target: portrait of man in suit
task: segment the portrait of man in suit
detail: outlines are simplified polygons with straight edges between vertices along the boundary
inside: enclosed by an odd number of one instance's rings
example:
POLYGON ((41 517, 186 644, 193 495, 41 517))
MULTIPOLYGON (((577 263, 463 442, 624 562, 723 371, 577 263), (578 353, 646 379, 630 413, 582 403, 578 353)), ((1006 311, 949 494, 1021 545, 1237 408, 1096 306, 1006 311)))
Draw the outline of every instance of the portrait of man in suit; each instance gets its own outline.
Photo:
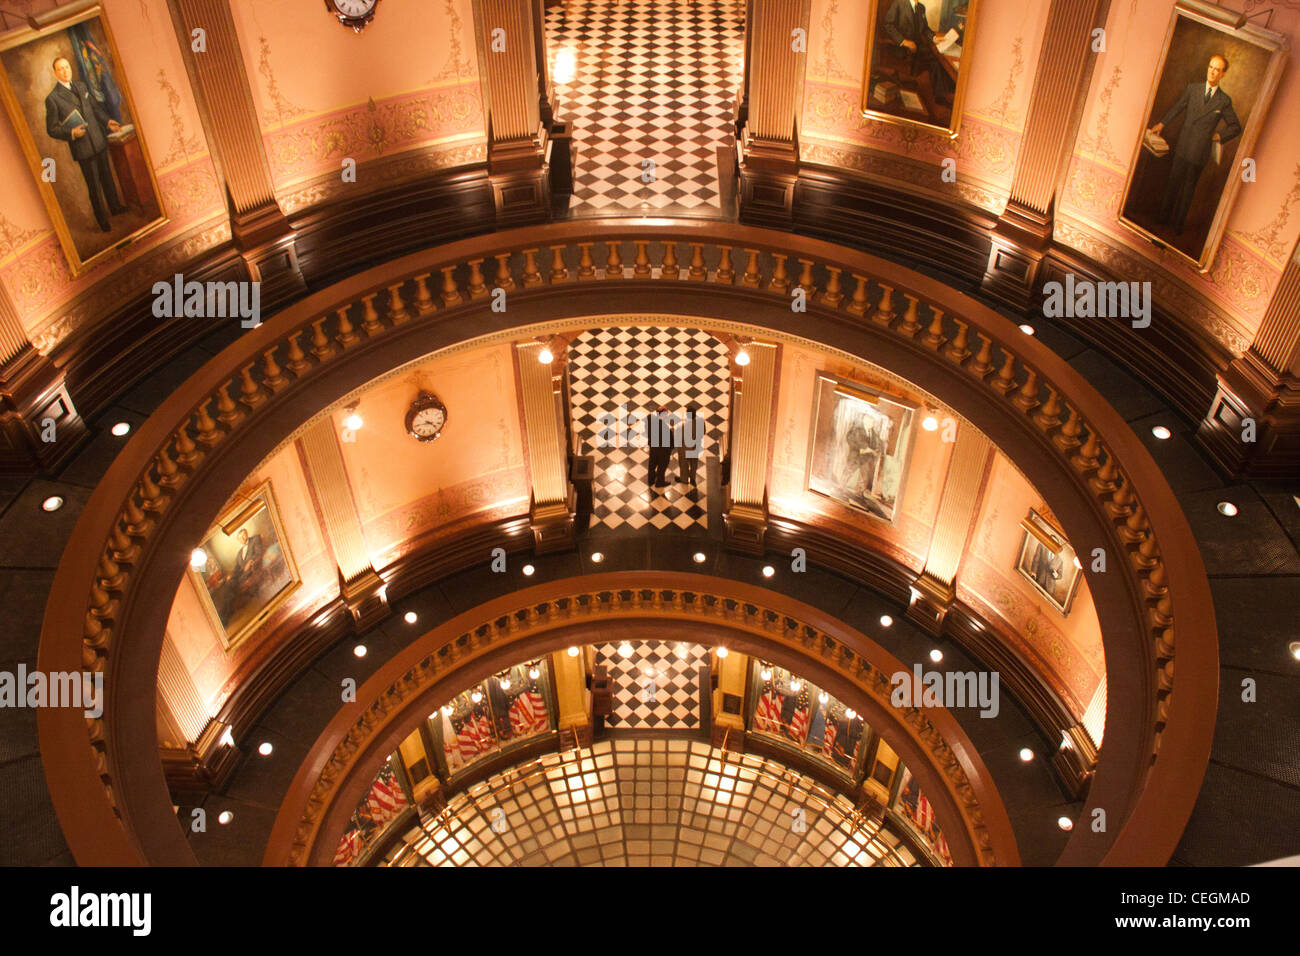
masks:
POLYGON ((1182 116, 1182 125, 1173 149, 1173 163, 1161 202, 1158 219, 1177 233, 1185 231, 1187 215, 1201 174, 1215 151, 1215 144, 1226 144, 1241 135, 1242 127, 1233 107, 1231 97, 1221 89, 1221 80, 1228 70, 1228 60, 1222 54, 1216 54, 1209 59, 1204 79, 1191 82, 1158 123, 1151 128, 1152 134, 1161 135, 1167 126, 1182 116))
POLYGON ((73 79, 71 60, 60 55, 51 63, 56 81, 45 99, 46 132, 50 137, 67 142, 72 157, 78 164, 86 185, 95 217, 102 231, 111 232, 110 215, 120 215, 129 211, 119 199, 108 157, 108 133, 119 131, 120 125, 105 112, 84 83, 73 79))
POLYGON ((973 39, 976 0, 870 0, 870 25, 862 106, 863 113, 877 113, 913 122, 956 135, 961 109, 966 44, 973 39))
POLYGON ((934 46, 934 34, 930 27, 925 5, 917 0, 893 0, 887 12, 884 27, 886 33, 891 41, 907 51, 915 59, 918 74, 922 70, 929 81, 930 91, 936 100, 950 104, 956 88, 956 82, 943 67, 934 46))

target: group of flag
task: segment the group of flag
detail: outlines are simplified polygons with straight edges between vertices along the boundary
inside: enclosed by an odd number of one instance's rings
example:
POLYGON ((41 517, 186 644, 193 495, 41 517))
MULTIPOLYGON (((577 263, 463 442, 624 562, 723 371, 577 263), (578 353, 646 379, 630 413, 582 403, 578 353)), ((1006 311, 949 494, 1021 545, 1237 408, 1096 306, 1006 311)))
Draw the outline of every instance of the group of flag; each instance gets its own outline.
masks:
MULTIPOLYGON (((781 719, 784 705, 783 699, 776 691, 772 681, 768 681, 758 701, 753 720, 753 729, 770 733, 783 733, 790 739, 801 745, 806 743, 811 720, 810 696, 806 685, 801 689, 788 725, 784 725, 781 719)), ((824 736, 819 748, 827 757, 832 756, 838 729, 837 723, 828 716, 824 736)))
POLYGON ((379 832, 409 805, 409 801, 390 763, 386 763, 374 780, 368 793, 358 805, 350 821, 348 829, 340 840, 333 862, 335 866, 346 866, 358 857, 372 836, 379 832))
MULTIPOLYGON (((497 725, 489 714, 489 706, 486 697, 465 715, 453 717, 443 714, 443 732, 444 750, 449 768, 458 768, 497 748, 500 742, 497 725)), ((509 728, 508 739, 527 735, 549 729, 549 719, 544 699, 535 687, 530 685, 515 696, 507 708, 506 718, 509 728)))

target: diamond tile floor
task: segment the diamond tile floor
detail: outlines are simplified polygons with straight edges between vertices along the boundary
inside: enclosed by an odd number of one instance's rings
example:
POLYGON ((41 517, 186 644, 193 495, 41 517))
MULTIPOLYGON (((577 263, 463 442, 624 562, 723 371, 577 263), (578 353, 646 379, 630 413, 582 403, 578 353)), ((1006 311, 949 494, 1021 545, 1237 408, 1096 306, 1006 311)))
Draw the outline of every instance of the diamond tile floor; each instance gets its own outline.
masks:
POLYGON ((610 727, 654 730, 697 729, 701 727, 699 667, 708 659, 708 648, 690 643, 671 644, 657 641, 628 642, 632 654, 624 655, 617 644, 609 643, 596 645, 596 665, 606 667, 613 690, 613 712, 605 721, 610 727))

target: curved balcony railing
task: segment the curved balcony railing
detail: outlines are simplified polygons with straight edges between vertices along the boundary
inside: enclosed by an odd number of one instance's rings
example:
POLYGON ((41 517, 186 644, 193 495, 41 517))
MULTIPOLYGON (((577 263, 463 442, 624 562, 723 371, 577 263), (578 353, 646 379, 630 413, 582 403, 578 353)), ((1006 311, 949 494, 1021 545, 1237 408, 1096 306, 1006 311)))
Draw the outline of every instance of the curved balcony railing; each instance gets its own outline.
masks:
POLYGON ((733 316, 775 329, 785 329, 798 289, 807 303, 799 333, 887 366, 921 385, 974 423, 1017 459, 1082 550, 1102 546, 1110 557, 1107 574, 1089 574, 1105 639, 1109 693, 1106 743, 1085 809, 1106 809, 1108 829, 1077 828, 1061 860, 1068 862, 1164 862, 1190 813, 1208 757, 1217 696, 1216 631, 1203 566, 1182 512, 1156 466, 1121 418, 1061 359, 998 314, 935 281, 883 260, 805 237, 720 223, 616 220, 529 227, 464 240, 381 265, 311 296, 245 334, 180 387, 136 434, 106 474, 77 526, 57 575, 42 635, 39 666, 52 670, 91 669, 108 673, 105 714, 86 722, 79 751, 68 744, 81 717, 47 710, 39 716, 51 793, 73 850, 90 861, 191 862, 179 832, 146 834, 141 820, 170 813, 170 802, 141 749, 153 746, 153 715, 143 713, 138 700, 149 701, 169 594, 180 581, 188 550, 236 484, 237 461, 255 462, 286 432, 365 380, 366 361, 419 354, 488 332, 521 327, 541 316, 608 314, 656 305, 656 311, 733 316), (489 308, 493 288, 506 289, 510 312, 500 316, 489 308), (1175 617, 1178 621, 1178 695, 1174 695, 1175 617))

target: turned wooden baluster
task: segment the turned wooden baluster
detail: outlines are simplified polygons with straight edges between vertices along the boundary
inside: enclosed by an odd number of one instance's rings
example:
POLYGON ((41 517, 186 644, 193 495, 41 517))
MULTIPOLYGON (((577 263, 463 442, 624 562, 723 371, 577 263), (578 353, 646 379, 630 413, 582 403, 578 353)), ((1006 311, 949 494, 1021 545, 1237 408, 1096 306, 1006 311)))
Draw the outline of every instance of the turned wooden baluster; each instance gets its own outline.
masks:
MULTIPOLYGON (((335 338, 341 348, 346 349, 360 342, 361 338, 356 332, 349 315, 350 306, 336 308, 335 313, 337 318, 338 332, 335 338)), ((427 296, 427 288, 424 292, 427 296)))
POLYGON ((841 268, 828 266, 829 277, 827 287, 820 297, 820 303, 832 308, 838 308, 844 298, 841 283, 841 268))
POLYGON ((860 316, 864 316, 869 306, 869 279, 854 273, 855 289, 847 309, 849 313, 860 316))
POLYGON ((1114 455, 1107 451, 1105 460, 1089 480, 1089 485, 1097 496, 1103 496, 1115 491, 1117 484, 1118 472, 1114 455))
POLYGON ((1082 430, 1080 417, 1076 408, 1070 407, 1066 421, 1057 434, 1052 437, 1053 444, 1061 452, 1068 454, 1081 444, 1079 437, 1082 430))
POLYGON ((587 281, 594 280, 596 275, 594 265, 594 261, 591 255, 591 250, 594 243, 583 243, 579 242, 578 246, 580 250, 580 257, 578 273, 578 281, 587 281))
POLYGON ((746 286, 757 287, 761 284, 761 274, 758 262, 760 250, 747 248, 745 251, 748 256, 746 267, 742 279, 742 284, 746 286))
POLYGON ((439 267, 443 275, 442 289, 440 295, 442 300, 447 307, 462 304, 465 300, 458 287, 454 277, 455 266, 439 267))
POLYGON ((611 240, 606 243, 607 249, 607 261, 603 276, 607 279, 621 278, 625 275, 620 253, 620 242, 616 240, 611 240))
POLYGON ((384 331, 384 327, 381 322, 377 311, 374 306, 375 293, 370 293, 362 296, 363 310, 362 329, 368 337, 372 338, 384 331))
POLYGON ((312 363, 306 357, 301 347, 299 340, 304 330, 298 330, 288 335, 287 368, 297 376, 301 376, 304 372, 312 367, 312 363))
POLYGON ((1071 462, 1077 470, 1085 474, 1097 468, 1100 462, 1100 456, 1101 448, 1096 430, 1089 426, 1089 433, 1078 453, 1071 458, 1071 462))
POLYGON ((256 407, 266 400, 266 396, 253 378, 252 373, 253 363, 249 363, 240 370, 241 394, 241 401, 251 409, 256 407))
POLYGON ((570 274, 565 263, 563 254, 566 247, 563 245, 554 245, 550 247, 552 250, 552 264, 550 274, 550 281, 553 283, 558 283, 570 280, 570 274))
POLYGON ((992 340, 978 331, 977 336, 981 341, 980 347, 974 358, 967 367, 971 373, 981 379, 985 378, 993 370, 992 359, 992 340))
POLYGON ((932 317, 925 336, 920 340, 924 346, 933 350, 939 350, 947 341, 943 334, 943 311, 937 307, 931 306, 932 317))
POLYGON ((228 394, 229 390, 229 383, 224 383, 217 388, 218 402, 217 400, 218 420, 230 428, 244 417, 244 413, 240 411, 228 394))
POLYGON ((692 246, 692 254, 688 272, 688 279, 696 281, 703 281, 707 279, 707 268, 704 261, 703 248, 702 244, 694 243, 692 246))
POLYGON ((428 286, 428 280, 431 274, 426 272, 415 276, 414 280, 416 287, 416 297, 415 304, 418 314, 422 315, 435 310, 436 306, 428 286))
POLYGON ((1131 513, 1119 529, 1120 536, 1129 544, 1138 544, 1150 537, 1148 533, 1150 526, 1145 514, 1143 506, 1139 503, 1135 503, 1131 513))
POLYGON ((321 318, 312 322, 312 345, 311 352, 321 363, 336 353, 324 332, 323 327, 325 319, 321 318))
MULTIPOLYGON (((135 500, 134 493, 127 497, 124 504, 123 513, 125 520, 125 530, 131 535, 137 537, 145 537, 152 526, 152 522, 135 500)), ((138 548, 133 544, 132 546, 138 554, 138 548)))
POLYGON ((813 268, 814 264, 813 260, 799 259, 799 261, 803 267, 796 285, 797 288, 802 290, 807 300, 814 300, 816 295, 816 290, 813 279, 813 268))
POLYGON ((162 490, 152 477, 152 464, 145 469, 138 486, 141 498, 141 505, 146 512, 160 512, 165 505, 166 500, 162 490))
POLYGON ((522 283, 524 287, 529 287, 542 284, 544 280, 540 272, 537 261, 538 247, 523 250, 525 259, 522 283))
POLYGON ((277 349, 273 347, 264 351, 263 370, 263 384, 273 392, 289 384, 289 378, 283 374, 283 370, 276 360, 275 355, 277 349))
POLYGON ((893 287, 881 283, 882 293, 881 299, 871 317, 873 323, 887 327, 891 325, 897 316, 893 309, 893 287))
POLYGON ((184 425, 178 430, 176 442, 177 460, 180 465, 188 470, 192 470, 202 457, 197 445, 190 435, 188 425, 184 425))
POLYGON ((910 294, 903 293, 908 303, 903 319, 896 330, 909 337, 914 337, 921 327, 918 321, 918 299, 910 294))
POLYGON ((208 408, 209 400, 205 399, 199 406, 196 418, 196 437, 199 444, 206 447, 210 447, 216 444, 222 438, 215 421, 211 418, 208 408))
POLYGON ((1109 501, 1103 504, 1113 520, 1118 520, 1131 514, 1133 510, 1133 504, 1135 500, 1132 489, 1132 482, 1126 478, 1122 484, 1118 485, 1109 501))
POLYGON ((165 445, 160 450, 156 459, 160 483, 164 488, 173 489, 178 485, 183 478, 179 468, 169 454, 167 446, 165 445))
POLYGON ((509 291, 516 288, 509 264, 510 252, 496 254, 497 268, 494 281, 495 287, 509 291))
POLYGON ((736 274, 732 262, 732 245, 718 245, 720 253, 714 280, 715 282, 729 285, 734 284, 736 274))
POLYGON ((676 251, 676 242, 672 240, 664 240, 664 254, 659 278, 671 280, 677 280, 680 275, 680 267, 678 263, 676 251))
POLYGON ((120 518, 114 522, 109 539, 109 549, 114 561, 120 564, 133 565, 138 558, 140 551, 139 546, 135 545, 124 529, 122 519, 120 518))
POLYGON ((482 258, 468 260, 470 271, 468 290, 471 299, 485 298, 489 292, 481 270, 482 258))
POLYGON ((789 255, 781 253, 772 253, 776 263, 774 271, 768 285, 769 290, 783 294, 789 290, 790 284, 786 264, 789 255))
POLYGON ((650 276, 652 271, 647 250, 648 240, 635 240, 636 252, 634 270, 634 276, 641 278, 646 278, 650 276))
POLYGON ((1028 369, 1025 383, 1016 392, 1012 400, 1015 406, 1026 412, 1039 405, 1038 396, 1040 389, 1038 381, 1038 373, 1033 369, 1028 369))
POLYGON ((1061 423, 1060 414, 1063 408, 1058 392, 1048 386, 1049 398, 1032 416, 1033 421, 1045 431, 1050 431, 1061 423))
POLYGON ((404 283, 400 282, 387 287, 389 292, 388 317, 394 328, 410 321, 411 315, 406 306, 401 293, 404 283))
POLYGON ((98 568, 99 582, 100 586, 109 591, 119 591, 126 580, 126 575, 112 557, 110 552, 106 551, 101 556, 98 568))
POLYGON ((958 331, 956 335, 942 352, 945 357, 957 364, 964 362, 971 354, 968 346, 969 326, 960 320, 953 319, 958 331))

